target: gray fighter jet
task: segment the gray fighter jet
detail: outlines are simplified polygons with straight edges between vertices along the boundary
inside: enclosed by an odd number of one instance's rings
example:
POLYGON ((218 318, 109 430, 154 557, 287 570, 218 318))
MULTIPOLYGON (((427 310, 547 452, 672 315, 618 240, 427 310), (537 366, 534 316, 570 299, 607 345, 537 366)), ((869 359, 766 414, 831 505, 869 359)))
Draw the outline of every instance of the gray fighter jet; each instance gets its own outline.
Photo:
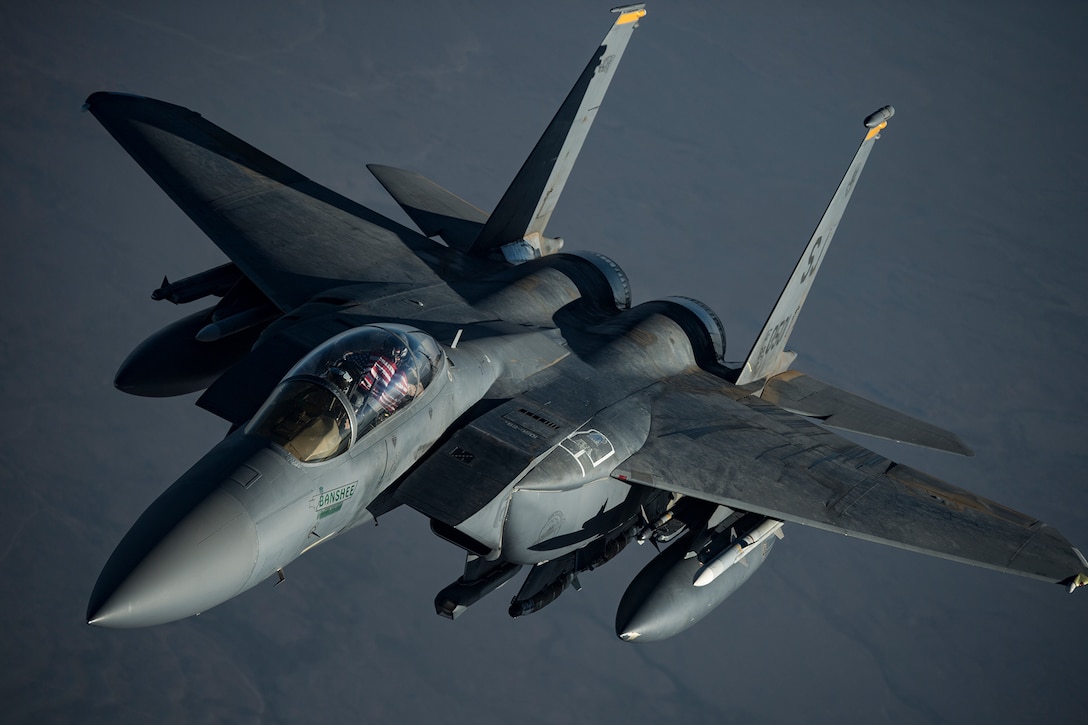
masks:
POLYGON ((633 581, 619 603, 615 631, 623 640, 656 640, 675 635, 705 616, 761 567, 786 522, 800 524, 1075 588, 1088 582, 1088 562, 1059 532, 1035 519, 880 456, 827 430, 837 428, 960 454, 971 453, 956 436, 789 369, 795 355, 784 349, 864 165, 894 110, 886 106, 867 117, 862 141, 749 355, 739 364, 725 363, 725 333, 715 312, 696 300, 677 296, 632 306, 629 281, 615 261, 591 252, 561 253, 562 240, 545 236, 546 226, 635 26, 646 13, 641 4, 615 9, 618 17, 506 192, 490 215, 415 172, 377 165, 369 168, 421 230, 420 234, 324 188, 185 108, 143 97, 101 92, 88 97, 86 108, 230 259, 230 263, 157 288, 152 297, 180 304, 214 296, 217 301, 154 334, 133 351, 116 375, 116 387, 136 395, 169 396, 204 390, 196 404, 230 422, 227 436, 147 508, 112 554, 90 596, 88 621, 107 628, 157 625, 203 612, 282 572, 300 554, 404 504, 428 518, 432 532, 467 552, 464 572, 435 597, 437 613, 452 618, 529 567, 509 608, 515 618, 542 608, 633 541, 664 548, 633 581))

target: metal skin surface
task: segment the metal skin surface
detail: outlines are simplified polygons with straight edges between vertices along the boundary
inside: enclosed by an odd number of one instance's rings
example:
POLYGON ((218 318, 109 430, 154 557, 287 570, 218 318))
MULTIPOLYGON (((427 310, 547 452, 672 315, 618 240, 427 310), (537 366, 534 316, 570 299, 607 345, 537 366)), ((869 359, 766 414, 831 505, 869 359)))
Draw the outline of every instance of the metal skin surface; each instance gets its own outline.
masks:
POLYGON ((864 138, 747 359, 737 367, 724 364, 726 340, 718 315, 698 301, 680 297, 632 305, 629 280, 616 263, 596 253, 557 253, 562 241, 542 234, 644 7, 618 7, 616 20, 493 213, 487 214, 417 173, 377 165, 370 169, 425 234, 417 233, 323 187, 185 108, 144 97, 102 92, 89 96, 85 107, 232 262, 157 289, 154 297, 184 304, 213 294, 222 300, 152 335, 128 357, 117 376, 117 388, 139 395, 174 395, 205 389, 196 404, 231 424, 227 436, 146 509, 107 561, 88 603, 88 622, 116 628, 157 625, 207 611, 280 572, 301 553, 404 504, 428 518, 432 532, 466 551, 465 571, 435 597, 438 614, 453 618, 530 566, 509 610, 512 617, 538 611, 634 540, 671 545, 635 578, 620 604, 615 632, 626 641, 646 642, 673 636, 707 615, 761 566, 775 541, 755 536, 790 521, 1068 586, 1088 584, 1088 563, 1059 533, 1042 522, 883 458, 807 420, 953 452, 970 453, 956 436, 786 369, 796 356, 784 348, 871 149, 894 112, 888 106, 867 118, 864 138))
POLYGON ((141 516, 109 560, 91 597, 87 615, 90 623, 110 627, 137 627, 171 621, 197 614, 258 584, 315 545, 374 518, 365 507, 406 470, 466 410, 479 400, 502 370, 483 345, 470 343, 450 353, 462 371, 455 378, 444 364, 434 385, 358 442, 347 453, 326 461, 310 464, 300 462, 283 449, 237 429, 193 467, 141 516))
POLYGON ((261 330, 254 328, 213 343, 202 343, 195 337, 208 323, 213 310, 208 308, 184 317, 153 334, 130 353, 117 372, 114 383, 117 388, 132 394, 153 397, 166 397, 186 394, 205 389, 226 370, 239 361, 251 349, 261 330))
POLYGON ((703 565, 691 551, 692 536, 688 535, 671 545, 642 569, 626 590, 618 607, 616 619, 616 635, 626 642, 640 642, 659 641, 676 635, 699 622, 750 578, 765 561, 775 541, 773 537, 758 545, 758 550, 751 553, 704 587, 695 587, 694 580, 703 565))

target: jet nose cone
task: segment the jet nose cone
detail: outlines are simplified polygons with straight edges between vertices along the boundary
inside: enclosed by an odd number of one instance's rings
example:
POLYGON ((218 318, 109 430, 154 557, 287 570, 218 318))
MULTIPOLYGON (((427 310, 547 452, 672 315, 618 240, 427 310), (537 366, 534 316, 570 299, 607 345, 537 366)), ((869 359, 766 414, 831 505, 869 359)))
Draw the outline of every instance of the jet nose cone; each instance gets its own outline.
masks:
POLYGON ((258 552, 258 539, 255 526, 247 511, 237 499, 221 489, 215 489, 158 541, 153 541, 142 556, 129 551, 108 565, 99 578, 88 606, 88 622, 96 626, 123 628, 149 626, 177 620, 202 612, 238 594, 245 586, 254 568, 258 552))

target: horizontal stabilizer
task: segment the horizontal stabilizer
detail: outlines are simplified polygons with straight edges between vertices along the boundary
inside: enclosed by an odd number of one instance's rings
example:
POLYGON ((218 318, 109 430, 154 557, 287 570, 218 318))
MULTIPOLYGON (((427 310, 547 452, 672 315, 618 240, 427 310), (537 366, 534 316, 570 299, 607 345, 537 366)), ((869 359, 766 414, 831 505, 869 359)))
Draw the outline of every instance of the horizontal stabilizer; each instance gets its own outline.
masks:
POLYGON ((488 218, 488 214, 418 173, 377 164, 370 164, 366 166, 427 237, 440 237, 456 250, 467 251, 479 235, 488 218))
POLYGON ((761 399, 793 413, 819 419, 828 426, 903 443, 969 456, 974 454, 955 434, 837 388, 796 371, 791 370, 767 380, 761 399))

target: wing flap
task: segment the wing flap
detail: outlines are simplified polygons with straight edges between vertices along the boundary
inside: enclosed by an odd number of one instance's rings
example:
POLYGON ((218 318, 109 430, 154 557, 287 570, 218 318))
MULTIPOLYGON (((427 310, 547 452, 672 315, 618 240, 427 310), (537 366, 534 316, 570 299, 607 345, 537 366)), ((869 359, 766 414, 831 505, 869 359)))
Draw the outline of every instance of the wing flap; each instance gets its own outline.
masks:
POLYGON ((844 430, 923 447, 969 456, 974 454, 958 436, 953 433, 889 408, 885 407, 791 369, 768 380, 761 395, 762 399, 793 413, 819 419, 826 425, 844 430))
POLYGON ((275 304, 286 312, 326 289, 352 283, 400 284, 407 289, 440 281, 418 254, 442 249, 423 236, 321 186, 185 108, 149 98, 111 93, 95 93, 87 99, 86 107, 168 195, 275 304))
POLYGON ((940 557, 1053 582, 1067 582, 1088 569, 1073 547, 1059 532, 1036 519, 887 459, 765 401, 753 397, 703 372, 668 380, 653 401, 653 423, 647 443, 613 472, 613 477, 789 521, 940 557))

